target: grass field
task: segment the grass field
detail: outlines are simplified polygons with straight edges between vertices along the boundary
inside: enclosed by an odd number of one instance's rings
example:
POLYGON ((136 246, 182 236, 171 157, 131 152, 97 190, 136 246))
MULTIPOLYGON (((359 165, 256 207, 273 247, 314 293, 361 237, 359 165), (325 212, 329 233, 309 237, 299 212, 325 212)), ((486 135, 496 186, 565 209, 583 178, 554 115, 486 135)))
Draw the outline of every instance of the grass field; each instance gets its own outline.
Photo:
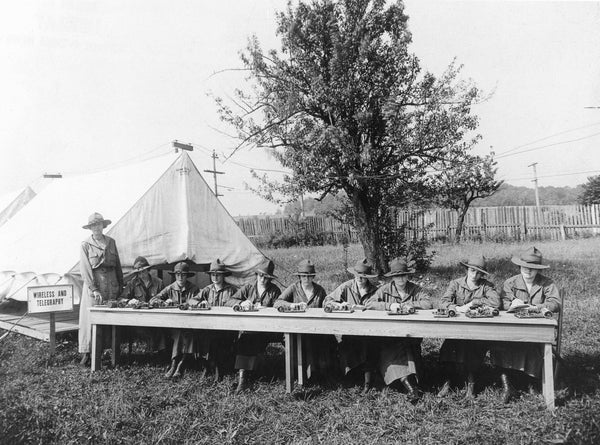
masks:
MULTIPOLYGON (((219 384, 200 377, 199 370, 191 370, 180 381, 164 381, 165 361, 148 353, 138 343, 132 356, 125 355, 123 366, 91 374, 78 366, 76 337, 60 336, 57 355, 48 360, 46 344, 12 333, 0 343, 0 444, 25 443, 45 444, 96 443, 126 444, 133 443, 328 443, 512 444, 531 443, 600 443, 600 256, 600 238, 536 244, 551 265, 548 275, 567 291, 563 345, 562 389, 557 392, 557 410, 548 412, 541 396, 522 392, 517 400, 507 405, 499 403, 500 388, 494 371, 489 367, 480 379, 479 393, 473 402, 463 401, 460 389, 446 399, 436 399, 435 392, 443 380, 436 360, 441 340, 427 339, 422 343, 425 364, 424 387, 428 391, 418 404, 412 406, 401 392, 380 387, 364 396, 355 382, 345 380, 333 385, 314 385, 292 395, 285 394, 282 349, 274 344, 270 347, 265 371, 253 384, 250 391, 237 396, 233 394, 234 374, 228 374, 219 384)), ((427 274, 414 278, 429 289, 434 298, 439 298, 449 280, 465 273, 458 260, 482 252, 490 261, 491 280, 497 284, 517 272, 509 256, 523 246, 498 244, 435 245, 436 254, 432 268, 427 274)), ((276 273, 284 283, 292 283, 296 262, 309 257, 317 266, 317 281, 329 291, 350 276, 344 272, 345 254, 341 247, 326 247, 264 251, 278 263, 276 273)), ((347 252, 350 265, 362 256, 359 246, 351 246, 347 252)))

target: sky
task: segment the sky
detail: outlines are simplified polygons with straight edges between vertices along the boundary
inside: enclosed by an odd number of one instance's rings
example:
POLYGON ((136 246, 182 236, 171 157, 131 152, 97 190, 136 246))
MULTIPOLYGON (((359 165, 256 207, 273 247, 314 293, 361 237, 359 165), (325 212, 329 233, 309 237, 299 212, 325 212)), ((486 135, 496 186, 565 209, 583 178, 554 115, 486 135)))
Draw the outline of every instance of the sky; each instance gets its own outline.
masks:
MULTIPOLYGON (((217 153, 218 184, 223 204, 233 216, 276 212, 278 207, 254 195, 245 184, 256 185, 249 169, 277 170, 282 168, 261 150, 242 151, 228 157, 235 142, 229 135, 232 131, 219 121, 213 96, 230 97, 244 82, 239 55, 249 37, 255 34, 265 48, 280 48, 275 33, 275 12, 285 8, 287 1, 268 0, 207 2, 192 0, 102 0, 22 0, 0 4, 0 196, 29 185, 39 187, 43 173, 79 174, 114 167, 172 151, 172 140, 194 144, 193 158, 200 171, 213 169, 211 153, 217 153)), ((462 65, 461 78, 473 80, 490 98, 474 107, 483 139, 476 149, 478 154, 496 153, 499 178, 513 185, 531 187, 535 162, 540 186, 575 186, 600 173, 600 107, 600 94, 600 2, 405 0, 413 42, 411 47, 424 69, 440 75, 453 60, 462 65)), ((214 178, 208 173, 203 173, 211 187, 214 178)), ((279 173, 268 171, 269 176, 278 177, 279 173)))

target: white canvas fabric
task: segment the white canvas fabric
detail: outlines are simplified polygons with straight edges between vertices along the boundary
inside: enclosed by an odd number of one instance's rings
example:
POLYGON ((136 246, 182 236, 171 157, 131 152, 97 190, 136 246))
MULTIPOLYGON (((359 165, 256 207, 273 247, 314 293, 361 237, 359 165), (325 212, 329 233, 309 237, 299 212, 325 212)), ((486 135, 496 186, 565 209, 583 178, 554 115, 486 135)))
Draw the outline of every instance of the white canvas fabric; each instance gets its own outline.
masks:
POLYGON ((71 283, 75 285, 75 304, 78 304, 82 286, 79 271, 79 255, 81 242, 92 233, 82 228, 91 213, 98 212, 113 223, 104 231, 116 241, 125 274, 132 269, 134 259, 141 254, 153 265, 189 260, 199 264, 208 264, 218 257, 234 271, 231 281, 242 282, 252 275, 254 269, 265 261, 265 257, 247 238, 207 185, 187 153, 178 155, 171 154, 116 169, 90 174, 63 178, 48 185, 27 205, 0 229, 0 299, 11 298, 23 301, 27 299, 26 287, 35 285, 71 283))
POLYGON ((4 225, 9 220, 34 198, 36 194, 31 187, 27 186, 25 189, 15 192, 8 193, 0 198, 0 226, 4 225))

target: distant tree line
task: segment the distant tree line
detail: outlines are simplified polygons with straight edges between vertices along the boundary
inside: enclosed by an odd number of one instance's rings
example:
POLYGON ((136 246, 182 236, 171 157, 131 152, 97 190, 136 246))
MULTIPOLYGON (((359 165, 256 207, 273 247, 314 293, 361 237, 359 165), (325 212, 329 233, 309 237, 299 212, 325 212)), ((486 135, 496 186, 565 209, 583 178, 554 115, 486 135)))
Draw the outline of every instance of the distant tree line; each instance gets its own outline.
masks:
MULTIPOLYGON (((589 187, 585 184, 574 187, 558 187, 548 186, 539 188, 540 201, 542 205, 558 205, 589 204, 600 203, 600 175, 593 182, 597 187, 589 187)), ((480 207, 519 206, 535 205, 535 192, 533 188, 512 185, 503 183, 495 193, 488 197, 474 200, 471 206, 480 207)), ((306 215, 325 216, 334 216, 341 204, 340 200, 334 196, 328 196, 321 201, 308 197, 304 197, 304 211, 306 215)), ((300 215, 303 207, 298 199, 285 205, 282 211, 283 215, 300 215)))

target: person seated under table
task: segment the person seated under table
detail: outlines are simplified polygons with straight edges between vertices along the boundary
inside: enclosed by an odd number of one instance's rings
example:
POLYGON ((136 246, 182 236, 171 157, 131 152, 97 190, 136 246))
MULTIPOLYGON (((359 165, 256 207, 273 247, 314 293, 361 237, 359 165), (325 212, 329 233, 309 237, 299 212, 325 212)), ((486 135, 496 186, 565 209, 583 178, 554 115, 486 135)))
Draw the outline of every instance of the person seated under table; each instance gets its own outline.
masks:
MULTIPOLYGON (((199 294, 200 290, 195 284, 187 279, 196 274, 190 270, 190 266, 186 262, 181 262, 176 264, 173 271, 168 273, 175 277, 175 281, 166 287, 151 299, 151 303, 157 301, 163 301, 168 304, 180 305, 193 299, 199 294)), ((171 358, 171 365, 165 375, 166 379, 182 377, 186 365, 191 359, 197 348, 194 331, 187 329, 171 329, 171 334, 173 342, 171 358)))
MULTIPOLYGON (((234 367, 238 372, 238 384, 235 392, 238 393, 246 389, 248 381, 248 373, 258 370, 261 357, 268 343, 272 342, 281 341, 281 334, 269 333, 245 332, 241 331, 237 341, 237 352, 234 367)), ((281 293, 280 288, 271 281, 277 278, 274 274, 275 265, 271 260, 255 269, 256 280, 241 287, 233 296, 231 301, 245 308, 258 305, 262 307, 272 307, 281 293)))
MULTIPOLYGON (((230 331, 223 331, 213 330, 200 332, 199 347, 199 352, 205 363, 204 373, 209 368, 213 373, 215 381, 219 381, 228 362, 233 353, 233 345, 237 334, 230 331)), ((224 279, 232 273, 220 259, 217 259, 211 263, 208 273, 212 283, 203 288, 197 296, 190 301, 190 306, 195 306, 205 301, 210 307, 217 306, 234 306, 236 301, 231 298, 237 292, 238 288, 224 279)))
MULTIPOLYGON (((340 307, 365 306, 367 301, 377 291, 377 286, 369 280, 379 276, 373 272, 372 265, 365 259, 356 262, 355 266, 347 269, 355 277, 343 283, 325 298, 323 305, 334 304, 340 307)), ((367 391, 371 388, 373 380, 373 373, 375 369, 376 358, 373 353, 374 347, 371 337, 345 335, 335 337, 338 341, 338 350, 341 368, 346 376, 354 370, 360 370, 364 377, 364 385, 363 390, 367 391)))
MULTIPOLYGON (((379 368, 386 385, 391 385, 398 381, 403 385, 411 402, 416 402, 421 396, 417 375, 421 360, 421 338, 389 338, 383 337, 376 340, 379 344, 379 368)), ((389 283, 381 286, 367 302, 367 308, 371 310, 396 311, 400 309, 402 305, 409 305, 417 309, 429 309, 433 307, 428 293, 422 288, 408 279, 416 270, 404 259, 395 257, 389 264, 390 271, 383 276, 390 279, 389 283)))
MULTIPOLYGON (((440 309, 447 309, 452 305, 456 306, 457 312, 464 313, 474 304, 480 304, 497 309, 500 305, 500 297, 492 283, 484 278, 489 273, 486 268, 486 260, 481 254, 459 263, 466 268, 466 276, 454 280, 450 282, 447 289, 441 298, 439 305, 440 309)), ((466 376, 466 398, 473 398, 475 393, 476 374, 482 366, 490 345, 488 341, 471 340, 445 339, 440 351, 440 361, 444 366, 446 379, 437 397, 445 397, 451 389, 452 374, 457 374, 464 378, 466 376)))
MULTIPOLYGON (((130 278, 127 282, 120 296, 120 302, 124 304, 149 303, 153 297, 157 295, 164 287, 161 279, 150 274, 150 265, 146 258, 142 256, 138 256, 134 261, 133 268, 130 278)), ((131 327, 126 329, 126 335, 129 340, 131 349, 131 340, 138 338, 149 340, 153 350, 165 348, 165 340, 160 328, 131 327)))
MULTIPOLYGON (((299 280, 285 289, 274 304, 274 308, 285 307, 293 309, 322 308, 324 300, 327 294, 323 287, 313 281, 317 273, 314 264, 309 260, 303 260, 298 265, 295 274, 299 280)), ((333 340, 330 336, 306 334, 302 336, 303 349, 305 353, 306 361, 307 365, 306 372, 308 379, 315 380, 321 378, 325 380, 331 380, 331 376, 327 373, 331 371, 333 352, 335 348, 333 340)))
MULTIPOLYGON (((541 274, 541 270, 547 269, 551 266, 543 264, 542 253, 534 246, 511 258, 511 262, 520 267, 520 273, 507 279, 504 283, 501 291, 502 309, 509 310, 526 305, 533 306, 542 311, 549 311, 557 314, 560 310, 560 299, 559 290, 552 279, 541 274)), ((501 380, 503 388, 502 401, 507 404, 515 395, 515 391, 511 382, 510 372, 528 377, 530 390, 533 391, 535 387, 541 380, 542 372, 544 348, 543 344, 520 342, 493 342, 490 352, 492 364, 501 370, 501 380)))

